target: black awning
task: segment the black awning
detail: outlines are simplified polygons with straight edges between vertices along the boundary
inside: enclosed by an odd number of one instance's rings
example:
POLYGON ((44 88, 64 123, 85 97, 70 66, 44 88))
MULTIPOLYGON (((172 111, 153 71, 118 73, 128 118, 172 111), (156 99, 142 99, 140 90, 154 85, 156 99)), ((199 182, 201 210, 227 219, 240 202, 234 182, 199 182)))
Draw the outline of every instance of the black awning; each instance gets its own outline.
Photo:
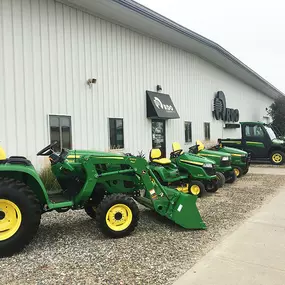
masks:
POLYGON ((180 118, 172 101, 169 95, 150 91, 146 91, 147 101, 147 117, 149 118, 156 119, 154 118, 161 119, 173 119, 180 118))

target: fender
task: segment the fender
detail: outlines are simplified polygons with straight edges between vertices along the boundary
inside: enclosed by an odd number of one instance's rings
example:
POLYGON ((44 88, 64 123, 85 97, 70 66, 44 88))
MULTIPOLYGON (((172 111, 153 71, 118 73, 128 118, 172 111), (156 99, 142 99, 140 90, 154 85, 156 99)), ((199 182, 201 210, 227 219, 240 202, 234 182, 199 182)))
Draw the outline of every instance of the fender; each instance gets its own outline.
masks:
POLYGON ((48 195, 45 187, 38 174, 34 168, 33 166, 15 165, 9 164, 5 164, 1 165, 0 163, 0 177, 6 177, 21 181, 22 182, 29 186, 30 188, 36 195, 42 205, 49 203, 48 195))

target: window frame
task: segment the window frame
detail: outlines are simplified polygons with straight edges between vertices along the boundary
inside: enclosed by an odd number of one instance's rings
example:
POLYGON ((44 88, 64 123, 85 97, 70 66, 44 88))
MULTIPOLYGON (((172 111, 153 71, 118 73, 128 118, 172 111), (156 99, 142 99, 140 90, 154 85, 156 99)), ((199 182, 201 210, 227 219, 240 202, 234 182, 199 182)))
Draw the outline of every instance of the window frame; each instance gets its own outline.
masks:
MULTIPOLYGON (((51 144, 51 117, 63 118, 64 117, 69 119, 70 123, 70 148, 68 149, 72 150, 73 148, 73 137, 72 132, 73 134, 72 121, 72 117, 71 115, 59 114, 48 114, 48 129, 49 141, 51 144)), ((63 147, 62 136, 62 128, 60 120, 59 122, 60 136, 60 140, 59 145, 60 151, 61 151, 63 147)))
POLYGON ((210 141, 211 139, 211 127, 210 122, 204 122, 204 137, 205 141, 210 141), (206 132, 206 125, 210 126, 209 127, 208 129, 209 133, 209 137, 207 139, 206 132))
MULTIPOLYGON (((125 136, 124 125, 124 119, 121 117, 109 117, 108 120, 108 127, 109 143, 109 149, 112 150, 123 150, 125 147, 125 139, 124 134, 125 136), (121 120, 122 122, 122 142, 122 147, 118 148, 112 148, 113 146, 111 143, 111 120, 115 120, 115 123, 117 120, 121 120)), ((116 142, 117 144, 117 125, 116 128, 116 142)), ((116 147, 117 147, 116 145, 114 146, 116 147)))
POLYGON ((184 121, 184 140, 186 144, 191 143, 192 143, 193 139, 192 132, 192 122, 190 121, 184 121), (187 141, 186 134, 186 125, 189 124, 190 124, 190 130, 191 130, 190 135, 190 139, 191 140, 187 141))

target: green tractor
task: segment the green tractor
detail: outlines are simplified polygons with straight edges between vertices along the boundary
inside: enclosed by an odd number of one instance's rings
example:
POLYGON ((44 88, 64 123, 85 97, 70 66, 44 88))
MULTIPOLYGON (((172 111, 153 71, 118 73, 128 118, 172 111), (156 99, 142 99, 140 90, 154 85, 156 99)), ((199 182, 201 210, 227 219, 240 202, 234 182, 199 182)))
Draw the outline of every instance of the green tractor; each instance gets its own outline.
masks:
POLYGON ((219 151, 215 151, 206 149, 204 145, 201 141, 197 141, 195 145, 189 148, 189 152, 192 153, 196 154, 199 156, 205 157, 215 161, 216 163, 216 171, 220 173, 221 173, 221 179, 222 179, 224 185, 224 182, 229 183, 233 183, 236 181, 237 177, 232 167, 231 156, 229 153, 219 151))
POLYGON ((139 210, 136 202, 145 206, 166 217, 182 227, 189 229, 206 229, 196 205, 197 196, 185 194, 173 188, 161 185, 144 158, 103 152, 79 151, 62 149, 61 153, 55 153, 52 147, 56 146, 56 141, 38 152, 37 156, 47 156, 50 161, 52 170, 61 188, 59 194, 49 194, 38 174, 30 161, 23 157, 14 156, 0 160, 0 257, 10 256, 20 251, 30 243, 37 233, 40 223, 42 214, 55 210, 59 213, 71 210, 85 210, 87 214, 96 220, 101 231, 105 236, 113 238, 120 238, 131 234, 137 226, 139 218, 139 210))
POLYGON ((236 174, 237 178, 239 178, 248 173, 250 165, 250 154, 249 154, 245 151, 236 148, 230 147, 223 147, 220 140, 218 140, 218 144, 208 149, 230 154, 231 155, 232 167, 236 174))
POLYGON ((217 191, 218 187, 217 178, 215 170, 214 162, 205 158, 200 157, 189 154, 184 155, 179 151, 175 151, 171 153, 170 158, 163 158, 160 149, 151 149, 149 157, 150 163, 150 168, 162 185, 173 187, 182 192, 201 197, 206 191, 211 192, 217 191))

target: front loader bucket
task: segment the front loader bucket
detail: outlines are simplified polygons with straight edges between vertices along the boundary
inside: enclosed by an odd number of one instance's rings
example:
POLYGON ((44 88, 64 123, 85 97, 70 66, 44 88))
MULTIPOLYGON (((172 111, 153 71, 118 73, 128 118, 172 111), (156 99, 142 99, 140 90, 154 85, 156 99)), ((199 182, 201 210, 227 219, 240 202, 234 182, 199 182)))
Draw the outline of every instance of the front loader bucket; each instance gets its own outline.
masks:
POLYGON ((183 193, 180 192, 180 194, 178 198, 174 203, 172 207, 168 209, 167 217, 172 220, 177 224, 187 229, 206 229, 206 226, 201 217, 196 205, 197 196, 195 196, 183 193))

